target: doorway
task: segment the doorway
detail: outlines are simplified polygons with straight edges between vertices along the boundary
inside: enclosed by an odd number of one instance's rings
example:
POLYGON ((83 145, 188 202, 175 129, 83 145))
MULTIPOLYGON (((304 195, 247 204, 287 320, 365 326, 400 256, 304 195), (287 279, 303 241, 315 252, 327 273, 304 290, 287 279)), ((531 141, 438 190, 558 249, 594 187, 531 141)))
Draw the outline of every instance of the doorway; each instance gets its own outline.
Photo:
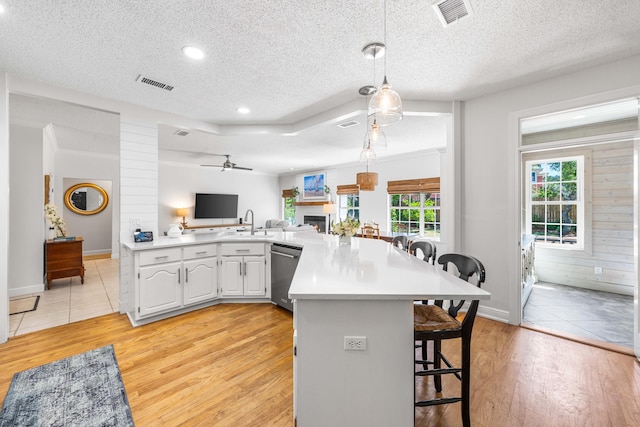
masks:
MULTIPOLYGON (((10 151, 12 157, 9 183, 10 189, 10 215, 14 223, 7 238, 10 246, 8 275, 9 279, 8 295, 9 299, 32 295, 40 295, 36 310, 9 316, 9 336, 14 336, 21 325, 23 332, 42 329, 106 313, 96 309, 95 284, 104 287, 105 278, 115 271, 116 284, 109 283, 110 295, 109 311, 118 311, 118 294, 117 287, 120 186, 119 146, 120 142, 120 118, 117 114, 52 99, 11 93, 9 97, 10 151), (107 259, 90 259, 85 261, 85 284, 80 284, 80 277, 58 279, 59 283, 52 284, 52 291, 44 291, 43 244, 48 237, 48 223, 44 221, 43 202, 48 198, 62 213, 64 208, 65 178, 100 179, 112 186, 109 195, 110 219, 100 227, 104 229, 109 242, 102 252, 110 253, 107 259), (77 287, 78 293, 74 298, 71 287, 77 287), (67 288, 66 292, 52 292, 58 288, 67 288), (45 183, 49 183, 49 191, 45 194, 45 183), (31 327, 24 321, 31 318, 31 327), (60 303, 66 303, 67 308, 61 308, 60 303)), ((87 234, 67 224, 70 235, 87 234)), ((62 218, 68 220, 70 213, 64 213, 62 218)))
POLYGON ((634 140, 632 134, 638 127, 637 100, 633 99, 530 118, 521 120, 521 200, 523 241, 527 234, 534 239, 533 284, 530 297, 523 291, 523 325, 586 342, 608 342, 632 352, 634 327, 633 298, 636 287, 634 247, 634 140), (616 111, 617 117, 603 119, 602 110, 616 111), (528 120, 538 121, 534 125, 524 123, 528 120), (573 123, 576 118, 583 119, 580 124, 573 123))

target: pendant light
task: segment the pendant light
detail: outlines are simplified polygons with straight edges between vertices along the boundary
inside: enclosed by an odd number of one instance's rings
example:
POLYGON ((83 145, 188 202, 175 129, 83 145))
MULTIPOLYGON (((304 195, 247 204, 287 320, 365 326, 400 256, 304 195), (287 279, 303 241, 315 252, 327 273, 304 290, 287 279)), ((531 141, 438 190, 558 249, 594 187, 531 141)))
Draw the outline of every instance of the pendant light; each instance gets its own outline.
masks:
MULTIPOLYGON (((384 74, 383 82, 371 99, 369 105, 369 115, 375 115, 376 120, 378 125, 385 126, 402 120, 403 116, 401 99, 397 92, 392 89, 388 82, 386 72, 386 57, 385 55, 384 74)), ((384 42, 386 46, 387 9, 385 0, 384 3, 384 42)))
POLYGON ((356 179, 356 183, 357 183, 361 191, 374 191, 375 187, 378 182, 378 174, 374 172, 369 172, 369 161, 367 161, 366 166, 366 172, 357 173, 356 179))
POLYGON ((379 150, 383 150, 387 148, 387 143, 385 134, 377 123, 376 115, 373 115, 373 123, 367 127, 367 133, 365 136, 365 145, 369 144, 372 149, 379 150))
POLYGON ((365 137, 365 144, 359 158, 361 162, 366 162, 366 172, 357 173, 356 182, 359 186, 360 190, 365 191, 373 191, 378 181, 378 174, 374 172, 369 172, 369 166, 371 162, 375 161, 376 157, 376 153, 371 146, 371 140, 365 137))

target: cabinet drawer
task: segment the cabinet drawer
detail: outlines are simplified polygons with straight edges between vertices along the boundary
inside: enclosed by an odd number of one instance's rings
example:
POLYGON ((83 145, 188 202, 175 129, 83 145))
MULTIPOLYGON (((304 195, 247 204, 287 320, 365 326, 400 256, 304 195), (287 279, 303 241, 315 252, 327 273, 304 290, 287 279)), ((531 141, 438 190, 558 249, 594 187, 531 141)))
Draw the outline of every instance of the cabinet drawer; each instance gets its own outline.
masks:
POLYGON ((217 244, 212 244, 208 245, 188 246, 183 248, 183 259, 191 259, 208 257, 212 257, 217 255, 217 244))
POLYGON ((265 255, 265 245, 260 243, 251 244, 241 243, 228 243, 221 245, 220 249, 221 255, 226 256, 233 256, 256 255, 265 255))
POLYGON ((166 249, 143 251, 139 253, 139 257, 140 265, 150 265, 169 262, 174 261, 181 261, 181 248, 169 248, 171 249, 166 249))

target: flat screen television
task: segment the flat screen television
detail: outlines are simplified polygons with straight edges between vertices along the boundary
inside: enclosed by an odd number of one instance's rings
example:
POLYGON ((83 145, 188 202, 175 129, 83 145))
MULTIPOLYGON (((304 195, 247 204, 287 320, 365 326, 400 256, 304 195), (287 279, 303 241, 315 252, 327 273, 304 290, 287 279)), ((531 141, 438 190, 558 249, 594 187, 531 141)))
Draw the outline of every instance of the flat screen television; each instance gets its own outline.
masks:
POLYGON ((196 193, 195 198, 194 218, 199 219, 210 218, 237 218, 238 194, 216 194, 196 193))

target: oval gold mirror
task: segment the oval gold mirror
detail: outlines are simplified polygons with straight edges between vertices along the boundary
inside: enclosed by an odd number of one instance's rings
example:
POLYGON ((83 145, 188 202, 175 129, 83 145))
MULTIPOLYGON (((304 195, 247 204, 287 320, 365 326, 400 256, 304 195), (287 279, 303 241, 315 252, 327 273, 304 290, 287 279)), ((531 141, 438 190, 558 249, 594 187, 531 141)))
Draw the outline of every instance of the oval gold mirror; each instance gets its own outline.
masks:
POLYGON ((104 189, 97 185, 89 183, 81 183, 71 187, 65 192, 64 201, 66 207, 73 212, 82 215, 91 215, 96 214, 102 211, 107 207, 108 201, 108 195, 104 189))

